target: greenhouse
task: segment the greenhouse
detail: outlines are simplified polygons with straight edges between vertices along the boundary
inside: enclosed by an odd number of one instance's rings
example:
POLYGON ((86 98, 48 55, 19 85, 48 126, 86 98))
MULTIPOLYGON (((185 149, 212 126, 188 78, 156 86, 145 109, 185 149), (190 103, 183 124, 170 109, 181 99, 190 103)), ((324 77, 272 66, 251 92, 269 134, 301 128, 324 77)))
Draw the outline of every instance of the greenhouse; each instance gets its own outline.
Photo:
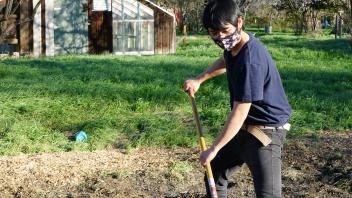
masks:
POLYGON ((139 2, 131 0, 114 0, 112 4, 113 32, 113 54, 154 54, 154 13, 152 9, 144 5, 139 2))

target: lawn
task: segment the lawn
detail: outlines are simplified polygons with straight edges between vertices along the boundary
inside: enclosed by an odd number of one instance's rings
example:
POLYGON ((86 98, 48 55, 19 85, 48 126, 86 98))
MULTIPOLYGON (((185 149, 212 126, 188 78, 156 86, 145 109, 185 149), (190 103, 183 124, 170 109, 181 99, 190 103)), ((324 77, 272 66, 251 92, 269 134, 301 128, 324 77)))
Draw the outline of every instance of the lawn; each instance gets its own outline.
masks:
MULTIPOLYGON (((189 36, 186 47, 178 46, 176 55, 136 56, 84 55, 13 59, 1 59, 0 67, 0 155, 13 155, 21 153, 30 153, 81 150, 91 151, 107 148, 154 146, 176 147, 180 146, 189 147, 197 146, 197 142, 190 103, 188 97, 181 89, 184 79, 197 75, 223 53, 205 35, 189 36), (88 135, 88 143, 77 143, 71 140, 71 136, 83 129, 88 135)), ((318 135, 325 131, 333 131, 337 133, 346 133, 352 129, 352 46, 350 41, 342 39, 336 40, 331 35, 320 38, 297 36, 287 33, 276 32, 272 35, 264 35, 257 32, 257 37, 267 46, 278 66, 289 101, 294 111, 290 122, 293 126, 290 135, 297 136, 304 134, 318 135)), ((227 86, 225 75, 204 83, 196 98, 207 138, 209 143, 221 129, 229 109, 227 86)))

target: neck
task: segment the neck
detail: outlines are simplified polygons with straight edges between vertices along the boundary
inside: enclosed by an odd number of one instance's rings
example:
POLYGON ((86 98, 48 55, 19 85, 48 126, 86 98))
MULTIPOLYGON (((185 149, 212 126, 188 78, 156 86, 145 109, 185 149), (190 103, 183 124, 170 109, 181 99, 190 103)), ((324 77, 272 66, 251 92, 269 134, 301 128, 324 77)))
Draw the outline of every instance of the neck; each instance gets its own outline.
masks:
POLYGON ((239 43, 233 48, 231 50, 232 55, 235 56, 239 53, 242 48, 249 40, 249 36, 246 32, 242 31, 241 32, 241 39, 239 43))

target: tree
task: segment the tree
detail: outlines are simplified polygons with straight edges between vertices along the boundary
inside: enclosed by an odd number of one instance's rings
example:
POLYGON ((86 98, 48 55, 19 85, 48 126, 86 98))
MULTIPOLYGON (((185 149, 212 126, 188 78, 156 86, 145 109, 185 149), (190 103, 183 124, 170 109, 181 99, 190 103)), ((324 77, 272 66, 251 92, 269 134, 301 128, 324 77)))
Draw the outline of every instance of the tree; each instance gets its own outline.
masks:
POLYGON ((342 18, 346 26, 346 28, 345 28, 351 35, 352 37, 352 0, 335 0, 333 6, 333 8, 336 14, 339 11, 343 11, 343 13, 342 18))
POLYGON ((295 30, 297 34, 306 33, 310 30, 312 31, 316 31, 319 20, 320 14, 324 12, 331 16, 339 12, 339 11, 343 11, 344 13, 342 17, 350 32, 352 31, 352 0, 280 0, 279 4, 275 7, 280 11, 283 11, 287 13, 290 18, 292 18, 295 24, 295 30))
POLYGON ((307 15, 310 9, 310 5, 311 1, 309 0, 281 0, 277 6, 275 7, 279 10, 283 10, 286 11, 289 16, 294 20, 295 24, 295 30, 296 34, 302 34, 303 32, 306 33, 308 32, 308 26, 307 15))
POLYGON ((331 4, 329 1, 325 0, 312 0, 309 6, 310 8, 310 13, 311 25, 311 29, 312 31, 316 31, 317 30, 318 16, 319 12, 322 12, 320 11, 328 9, 331 4))
POLYGON ((179 30, 182 31, 184 25, 188 26, 190 31, 194 32, 198 32, 202 30, 202 15, 205 5, 207 1, 203 0, 191 0, 193 1, 185 0, 158 0, 155 2, 163 7, 164 7, 172 10, 179 15, 179 30))
MULTIPOLYGON (((3 43, 8 36, 9 36, 11 32, 15 32, 16 30, 16 26, 22 24, 29 22, 33 19, 34 15, 38 9, 41 4, 42 0, 39 1, 34 7, 32 16, 29 17, 24 19, 17 19, 17 17, 16 16, 22 3, 26 0, 0 0, 0 43, 3 43)), ((31 0, 27 0, 25 1, 29 1, 31 0)))
POLYGON ((275 8, 276 5, 278 4, 279 0, 264 0, 260 1, 252 1, 248 2, 247 12, 248 10, 252 16, 255 16, 255 22, 258 26, 262 27, 264 26, 267 30, 271 29, 272 24, 274 18, 278 18, 279 14, 275 8))
MULTIPOLYGON (((174 10, 175 13, 180 13, 181 17, 180 16, 179 28, 182 32, 183 25, 187 25, 188 26, 190 31, 195 32, 199 32, 203 30, 202 23, 202 19, 203 13, 205 6, 208 1, 215 1, 213 0, 191 0, 193 1, 187 0, 156 0, 155 3, 164 7, 170 9, 174 10)), ((238 5, 240 10, 245 17, 250 6, 262 1, 258 0, 234 0, 238 5)))

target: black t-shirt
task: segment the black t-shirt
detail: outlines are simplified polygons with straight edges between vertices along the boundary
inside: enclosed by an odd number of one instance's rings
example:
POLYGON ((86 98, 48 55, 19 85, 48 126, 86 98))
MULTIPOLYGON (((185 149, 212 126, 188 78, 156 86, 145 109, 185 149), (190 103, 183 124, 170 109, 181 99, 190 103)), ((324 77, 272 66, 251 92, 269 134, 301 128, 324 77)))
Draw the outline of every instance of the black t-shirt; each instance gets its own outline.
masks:
POLYGON ((236 56, 232 56, 231 52, 224 50, 224 58, 225 58, 230 95, 231 108, 233 108, 233 101, 244 102, 251 102, 252 104, 248 115, 245 121, 245 124, 250 124, 272 126, 281 126, 287 122, 291 114, 291 109, 284 91, 279 73, 269 53, 262 43, 251 34, 249 32, 250 39, 242 48, 236 56))

